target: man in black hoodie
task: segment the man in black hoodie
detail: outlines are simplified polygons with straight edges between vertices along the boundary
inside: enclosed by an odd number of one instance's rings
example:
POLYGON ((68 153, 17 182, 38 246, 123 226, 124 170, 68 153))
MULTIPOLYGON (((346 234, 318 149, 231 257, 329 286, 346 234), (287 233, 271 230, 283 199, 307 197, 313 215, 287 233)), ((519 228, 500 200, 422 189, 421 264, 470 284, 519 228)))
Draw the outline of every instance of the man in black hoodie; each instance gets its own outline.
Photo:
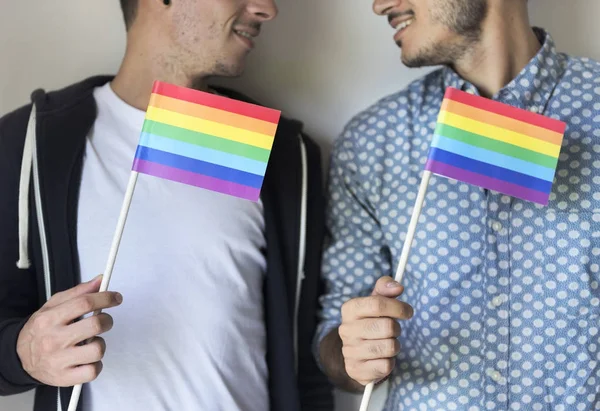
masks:
POLYGON ((95 77, 53 93, 34 92, 31 104, 0 118, 0 368, 0 395, 9 395, 36 389, 35 410, 66 410, 73 385, 86 383, 78 410, 332 410, 331 388, 310 354, 320 290, 319 269, 323 221, 319 149, 302 132, 301 123, 283 118, 278 128, 261 195, 256 203, 148 176, 139 178, 110 291, 99 293, 100 273, 107 257, 154 80, 162 81, 247 101, 244 96, 208 85, 208 78, 239 76, 263 24, 278 14, 272 0, 121 0, 128 35, 126 55, 116 77, 95 77), (95 317, 87 315, 102 308, 108 311, 95 317))

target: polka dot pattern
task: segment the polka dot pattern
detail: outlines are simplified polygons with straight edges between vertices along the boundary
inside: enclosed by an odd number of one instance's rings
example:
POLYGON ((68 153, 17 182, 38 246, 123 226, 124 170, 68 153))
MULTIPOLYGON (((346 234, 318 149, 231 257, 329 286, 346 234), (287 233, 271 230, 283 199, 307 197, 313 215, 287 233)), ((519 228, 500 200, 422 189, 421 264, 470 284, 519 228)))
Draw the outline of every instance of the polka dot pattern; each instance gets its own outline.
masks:
MULTIPOLYGON (((600 64, 588 59, 576 59, 557 53, 551 37, 540 31, 545 40, 542 49, 518 77, 498 93, 495 100, 568 122, 549 205, 544 207, 441 177, 432 177, 407 267, 403 299, 415 307, 414 319, 403 322, 402 347, 392 379, 386 410, 600 410, 600 142, 600 64)), ((433 72, 401 92, 387 97, 353 119, 336 143, 332 158, 328 223, 332 237, 326 249, 323 268, 327 286, 317 342, 340 323, 340 306, 350 298, 369 294, 380 275, 393 275, 402 247, 445 88, 451 86, 477 94, 477 90, 447 68, 433 72)))

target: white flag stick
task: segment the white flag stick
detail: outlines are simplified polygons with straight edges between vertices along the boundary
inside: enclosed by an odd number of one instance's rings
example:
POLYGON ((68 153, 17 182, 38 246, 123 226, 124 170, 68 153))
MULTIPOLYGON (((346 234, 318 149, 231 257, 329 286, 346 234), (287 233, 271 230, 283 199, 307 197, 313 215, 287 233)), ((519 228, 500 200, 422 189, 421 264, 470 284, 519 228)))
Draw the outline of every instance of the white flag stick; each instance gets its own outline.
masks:
MULTIPOLYGON (((432 172, 425 169, 419 189, 410 221, 406 237, 401 254, 395 276, 395 281, 401 283, 403 278, 413 240, 415 234, 418 221, 422 208, 432 172)), ((359 411, 367 411, 374 386, 374 382, 371 382, 365 387, 359 411)))
MULTIPOLYGON (((138 176, 138 172, 132 171, 129 180, 117 225, 114 235, 106 266, 104 272, 99 292, 107 291, 117 255, 128 214, 135 188, 138 176)), ((81 393, 82 384, 79 384, 75 386, 74 385, 69 404, 68 411, 76 411, 81 393)), ((101 311, 100 309, 92 314, 97 316, 101 311)))
POLYGON ((421 213, 430 178, 432 174, 430 170, 425 170, 423 174, 412 215, 409 224, 406 237, 401 254, 395 276, 395 281, 401 283, 403 279, 404 274, 410 251, 416 230, 419 217, 421 213))

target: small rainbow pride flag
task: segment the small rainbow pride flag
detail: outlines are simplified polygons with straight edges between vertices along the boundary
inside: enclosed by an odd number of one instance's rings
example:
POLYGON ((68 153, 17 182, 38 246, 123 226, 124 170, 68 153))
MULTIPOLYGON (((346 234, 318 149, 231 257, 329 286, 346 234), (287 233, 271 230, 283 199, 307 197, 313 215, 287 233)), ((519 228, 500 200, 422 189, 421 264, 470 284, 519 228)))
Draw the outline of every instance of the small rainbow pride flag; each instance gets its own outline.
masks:
POLYGON ((156 81, 154 85, 132 169, 138 172, 254 201, 258 201, 280 116, 279 111, 207 93, 156 81))
POLYGON ((547 206, 557 165, 566 126, 563 122, 448 87, 443 101, 425 169, 433 173, 547 206))

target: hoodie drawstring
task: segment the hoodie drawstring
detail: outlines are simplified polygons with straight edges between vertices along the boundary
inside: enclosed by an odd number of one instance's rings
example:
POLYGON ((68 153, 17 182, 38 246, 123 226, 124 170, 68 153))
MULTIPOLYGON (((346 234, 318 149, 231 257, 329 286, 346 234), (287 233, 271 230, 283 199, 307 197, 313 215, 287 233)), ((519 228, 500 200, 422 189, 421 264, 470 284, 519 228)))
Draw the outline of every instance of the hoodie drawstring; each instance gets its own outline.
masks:
POLYGON ((19 259, 16 264, 19 269, 26 269, 30 268, 31 264, 28 253, 29 210, 29 196, 34 146, 36 138, 36 111, 35 104, 32 104, 32 108, 27 128, 23 153, 21 168, 19 188, 18 210, 19 248, 19 259))
POLYGON ((301 163, 302 181, 301 185, 300 224, 299 236, 298 259, 297 274, 296 297, 294 312, 294 327, 293 331, 295 360, 295 364, 296 372, 298 372, 298 362, 299 358, 298 349, 298 319, 302 288, 302 283, 306 274, 304 270, 306 255, 306 240, 307 222, 308 180, 308 170, 306 146, 301 134, 299 134, 300 144, 301 163))

